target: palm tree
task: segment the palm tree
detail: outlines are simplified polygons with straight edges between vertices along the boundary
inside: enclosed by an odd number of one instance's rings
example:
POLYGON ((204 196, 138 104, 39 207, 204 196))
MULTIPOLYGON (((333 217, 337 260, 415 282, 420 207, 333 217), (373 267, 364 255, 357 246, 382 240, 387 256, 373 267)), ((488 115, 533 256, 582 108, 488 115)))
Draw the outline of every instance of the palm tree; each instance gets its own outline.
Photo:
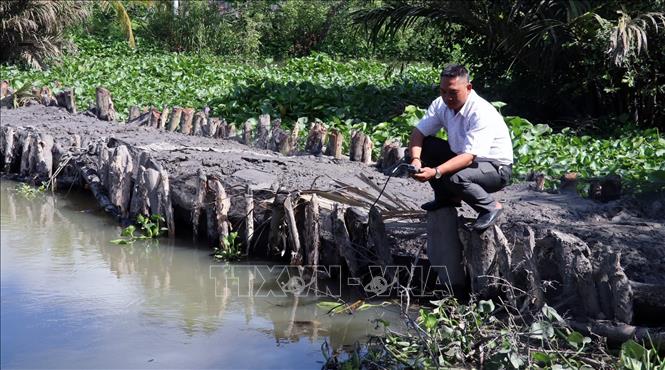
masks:
POLYGON ((426 25, 456 24, 462 26, 465 32, 479 36, 489 49, 483 48, 487 52, 500 52, 511 57, 513 63, 519 59, 534 57, 542 61, 544 55, 555 56, 565 45, 602 28, 611 28, 608 41, 609 56, 618 66, 631 53, 639 54, 647 51, 647 30, 652 27, 656 30, 665 29, 665 12, 647 12, 632 14, 621 8, 618 1, 598 2, 586 1, 542 0, 536 2, 527 0, 505 1, 474 0, 470 1, 448 0, 389 0, 385 5, 374 9, 359 10, 353 14, 355 22, 365 27, 374 42, 381 36, 391 36, 402 29, 426 25), (619 14, 617 19, 608 19, 613 14, 619 14))
MULTIPOLYGON (((403 29, 430 26, 440 27, 443 35, 450 35, 450 42, 464 45, 464 52, 470 55, 472 64, 481 65, 484 73, 479 82, 480 86, 503 84, 503 99, 507 99, 527 110, 539 107, 536 111, 543 114, 566 112, 572 117, 590 114, 596 117, 612 112, 616 114, 631 112, 636 122, 640 120, 639 109, 651 112, 644 122, 656 122, 665 112, 661 105, 664 63, 653 60, 648 53, 648 38, 659 39, 665 29, 665 14, 662 10, 662 1, 654 0, 624 4, 618 0, 603 1, 530 0, 495 1, 489 0, 385 0, 381 7, 357 11, 353 14, 354 22, 365 28, 373 43, 383 36, 391 36, 403 29), (638 75, 643 86, 639 88, 623 82, 627 75, 638 75), (649 74, 641 65, 645 60, 652 64, 653 73, 649 74), (542 111, 543 106, 550 109, 549 113, 542 111)), ((656 48, 656 55, 662 52, 662 48, 656 48)))
POLYGON ((22 62, 38 69, 42 67, 46 58, 59 56, 67 43, 62 34, 67 27, 83 20, 88 15, 86 3, 82 1, 32 0, 2 0, 0 4, 0 54, 0 62, 22 62))

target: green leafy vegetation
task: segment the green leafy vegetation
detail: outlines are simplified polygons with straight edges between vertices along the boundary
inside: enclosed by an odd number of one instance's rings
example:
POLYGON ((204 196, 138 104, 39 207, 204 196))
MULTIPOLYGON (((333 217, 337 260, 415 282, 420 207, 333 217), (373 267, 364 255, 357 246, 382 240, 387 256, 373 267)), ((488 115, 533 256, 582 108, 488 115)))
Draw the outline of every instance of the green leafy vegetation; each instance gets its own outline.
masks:
POLYGON ((241 244, 238 239, 238 232, 231 232, 226 236, 221 239, 222 246, 216 246, 214 249, 213 257, 218 260, 223 261, 235 261, 239 260, 242 256, 242 252, 240 248, 241 244))
POLYGON ((293 122, 301 117, 318 118, 328 121, 335 117, 342 120, 351 119, 373 123, 388 119, 402 112, 405 102, 414 102, 420 105, 428 104, 435 92, 432 85, 439 74, 433 67, 411 65, 401 72, 390 69, 389 64, 363 59, 346 62, 338 61, 325 54, 293 59, 281 64, 272 63, 262 64, 228 61, 205 55, 171 53, 155 50, 133 51, 122 41, 107 45, 96 39, 78 39, 81 51, 80 55, 70 55, 47 71, 27 70, 14 66, 0 66, 0 77, 11 81, 16 86, 29 82, 36 85, 53 85, 57 80, 60 85, 73 88, 80 106, 85 107, 94 102, 95 88, 100 85, 107 87, 112 93, 116 108, 121 118, 125 118, 130 105, 154 106, 173 105, 199 108, 210 106, 214 115, 221 115, 229 122, 241 122, 264 112, 288 122, 293 122))
MULTIPOLYGON (((514 369, 529 368, 552 369, 592 369, 621 367, 628 369, 662 369, 665 364, 652 345, 646 346, 630 340, 623 344, 618 358, 613 356, 606 342, 601 338, 592 338, 572 329, 555 309, 546 305, 538 312, 532 315, 513 314, 514 310, 501 304, 497 305, 491 300, 472 301, 465 305, 459 303, 453 296, 431 302, 434 308, 421 308, 416 320, 407 320, 407 329, 398 331, 385 327, 385 336, 372 338, 366 345, 358 346, 348 353, 333 353, 324 343, 322 347, 327 369, 414 368, 448 368, 453 367, 495 369, 514 369)), ((388 324, 380 320, 379 324, 388 324)))
POLYGON ((583 134, 579 135, 573 132, 570 128, 566 128, 555 134, 548 125, 540 124, 534 125, 524 118, 508 115, 505 120, 510 129, 517 163, 514 168, 514 175, 523 176, 530 172, 543 172, 554 186, 565 172, 576 172, 584 179, 616 174, 621 175, 628 185, 639 190, 649 190, 662 189, 665 185, 665 140, 657 129, 636 130, 626 128, 619 137, 605 139, 583 134))
POLYGON ((161 226, 165 221, 162 215, 155 214, 148 217, 142 215, 138 215, 136 221, 142 234, 136 234, 137 229, 136 225, 130 225, 124 228, 121 233, 121 238, 109 241, 114 244, 125 245, 133 244, 136 240, 153 240, 159 238, 164 232, 168 230, 167 228, 161 226))
MULTIPOLYGON (((389 64, 365 59, 343 62, 324 54, 292 59, 285 63, 258 65, 248 63, 224 61, 209 56, 159 52, 132 51, 123 41, 107 45, 96 39, 86 38, 77 40, 83 53, 64 57, 61 64, 47 71, 27 70, 12 66, 0 66, 0 78, 9 80, 27 92, 30 85, 53 84, 56 80, 63 85, 73 87, 80 105, 84 106, 93 102, 95 87, 101 83, 111 89, 118 112, 123 116, 131 105, 211 107, 213 115, 219 115, 237 125, 262 113, 281 118, 287 126, 321 119, 331 128, 339 130, 348 138, 352 130, 361 130, 369 134, 375 144, 376 159, 382 143, 391 138, 397 138, 406 146, 411 131, 423 114, 425 108, 437 94, 432 85, 439 76, 434 68, 413 64, 398 74, 389 64)), ((624 123, 611 137, 603 138, 566 128, 555 133, 548 125, 534 124, 519 116, 506 116, 505 120, 511 131, 517 161, 513 173, 521 179, 530 172, 543 172, 547 177, 551 188, 565 172, 576 172, 586 179, 619 173, 631 185, 650 184, 647 189, 662 187, 665 182, 665 140, 657 129, 635 129, 624 123)), ((496 107, 504 110, 506 104, 497 102, 496 107)))
POLYGON ((29 200, 32 200, 46 191, 47 187, 44 183, 38 187, 33 186, 26 183, 22 183, 16 186, 16 190, 18 194, 29 200))

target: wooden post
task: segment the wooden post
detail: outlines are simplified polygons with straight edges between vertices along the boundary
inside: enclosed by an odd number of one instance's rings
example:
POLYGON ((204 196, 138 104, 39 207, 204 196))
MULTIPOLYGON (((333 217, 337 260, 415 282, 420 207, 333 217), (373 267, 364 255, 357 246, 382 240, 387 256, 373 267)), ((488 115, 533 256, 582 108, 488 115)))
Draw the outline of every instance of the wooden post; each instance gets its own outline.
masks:
MULTIPOLYGON (((300 243, 300 239, 295 218, 294 206, 292 199, 292 195, 288 195, 285 200, 284 203, 285 218, 287 225, 291 242, 291 252, 290 265, 303 265, 303 257, 300 243)), ((297 199, 297 195, 293 197, 297 199)))
POLYGON ((54 98, 50 89, 46 86, 44 86, 39 90, 38 95, 39 95, 41 104, 45 105, 46 106, 57 105, 57 103, 54 98))
POLYGON ((120 145, 114 149, 112 156, 109 158, 108 173, 108 180, 106 185, 111 202, 117 207, 122 218, 127 218, 129 213, 132 188, 133 160, 126 145, 120 145))
POLYGON ((278 128, 278 129, 273 130, 271 141, 271 150, 278 152, 284 155, 291 155, 293 151, 291 144, 291 138, 290 134, 283 130, 278 128))
MULTIPOLYGON (((56 100, 58 105, 65 108, 69 113, 76 114, 77 112, 77 108, 75 100, 75 95, 73 89, 65 89, 56 95, 56 100)), ((113 117, 115 117, 115 111, 113 111, 113 117)), ((112 105, 112 101, 110 104, 112 105)), ((110 94, 109 99, 110 101, 110 94)))
POLYGON ((212 117, 208 119, 208 124, 202 126, 202 135, 206 137, 218 137, 221 123, 220 119, 215 117, 212 117))
POLYGON ((171 114, 170 119, 167 130, 171 132, 172 132, 176 131, 179 127, 181 119, 183 109, 179 107, 174 107, 171 114))
POLYGON ((129 108, 128 119, 127 118, 128 123, 134 120, 139 117, 141 113, 139 107, 134 105, 129 108))
POLYGON ((318 198, 316 194, 312 194, 312 198, 307 204, 305 208, 305 232, 306 248, 308 249, 307 258, 307 264, 312 267, 315 274, 319 261, 320 235, 320 212, 318 198))
POLYGON ((164 105, 163 109, 160 116, 160 120, 158 125, 158 129, 165 129, 166 125, 167 124, 170 112, 170 108, 168 106, 164 105))
POLYGON ((96 92, 96 101, 97 115, 100 120, 113 121, 116 119, 116 114, 113 102, 112 103, 111 93, 106 89, 102 87, 97 87, 96 92))
POLYGON ((148 114, 149 114, 149 125, 150 127, 159 128, 160 123, 161 119, 161 114, 157 109, 153 108, 151 108, 148 114))
POLYGON ((333 238, 338 249, 339 254, 344 260, 349 268, 349 272, 352 277, 357 277, 360 270, 350 236, 345 221, 345 211, 339 203, 334 203, 332 212, 330 214, 332 228, 333 238))
POLYGON ((218 237, 218 244, 221 249, 227 249, 223 241, 228 237, 230 230, 230 223, 228 217, 228 212, 230 208, 230 200, 225 191, 220 180, 215 176, 208 177, 208 192, 206 204, 206 213, 208 221, 208 226, 209 240, 214 240, 218 237))
POLYGON ((242 143, 246 145, 251 145, 252 141, 252 134, 253 124, 252 120, 248 120, 244 122, 241 140, 241 144, 242 143))
POLYGON ((374 252, 376 256, 376 261, 383 266, 388 266, 393 264, 393 260, 391 250, 391 244, 386 231, 382 216, 376 207, 371 207, 368 220, 368 230, 369 238, 372 242, 374 248, 374 252))
POLYGON ((352 161, 362 161, 363 157, 363 149, 365 142, 365 134, 360 131, 353 131, 351 139, 349 159, 352 161))
POLYGON ((201 213, 204 208, 207 192, 207 177, 204 171, 200 167, 197 172, 197 181, 195 191, 194 201, 192 206, 191 215, 192 231, 193 235, 192 236, 194 241, 198 241, 199 225, 200 221, 201 213))
POLYGON ((308 137, 306 142, 305 151, 313 155, 322 155, 323 151, 324 142, 327 130, 322 121, 317 121, 312 124, 309 132, 308 137))
POLYGON ((329 137, 327 149, 326 154, 332 156, 336 159, 342 159, 343 135, 339 130, 333 129, 329 137))
POLYGON ((182 112, 180 126, 180 132, 186 135, 187 135, 191 134, 193 117, 195 110, 192 108, 186 108, 182 110, 182 112))
POLYGON ((208 129, 208 120, 206 116, 203 112, 198 112, 194 115, 193 122, 192 135, 198 136, 202 136, 204 131, 208 129))
POLYGON ((402 159, 403 155, 403 151, 401 151, 401 142, 397 139, 389 139, 385 141, 382 147, 380 157, 377 164, 380 169, 384 170, 392 168, 396 164, 402 159))
POLYGON ((253 193, 249 184, 248 186, 247 184, 245 194, 245 237, 246 251, 246 255, 249 255, 251 247, 254 234, 254 204, 253 193))
POLYGON ((226 124, 225 120, 224 122, 222 123, 227 125, 226 136, 225 138, 233 138, 237 137, 237 131, 234 123, 232 123, 226 124))
POLYGON ((361 161, 366 164, 370 164, 372 161, 372 154, 373 144, 369 135, 366 135, 363 143, 361 161))
POLYGON ((223 139, 227 139, 229 136, 229 126, 227 122, 222 118, 223 119, 219 119, 219 125, 216 132, 215 137, 223 139))
POLYGON ((9 95, 10 95, 10 91, 9 82, 6 80, 4 80, 0 82, 0 99, 4 98, 9 95))
POLYGON ((267 114, 262 114, 259 118, 259 122, 256 135, 255 142, 255 147, 262 149, 266 149, 270 140, 269 134, 270 134, 269 128, 270 126, 270 116, 267 114))
POLYGON ((285 252, 285 235, 283 231, 285 213, 284 208, 284 204, 287 194, 277 193, 272 204, 272 210, 270 218, 270 222, 269 245, 272 251, 283 255, 285 252))
POLYGON ((298 122, 294 123, 294 124, 290 134, 290 140, 289 145, 291 149, 292 153, 296 153, 298 150, 299 139, 299 135, 301 127, 301 124, 298 122))

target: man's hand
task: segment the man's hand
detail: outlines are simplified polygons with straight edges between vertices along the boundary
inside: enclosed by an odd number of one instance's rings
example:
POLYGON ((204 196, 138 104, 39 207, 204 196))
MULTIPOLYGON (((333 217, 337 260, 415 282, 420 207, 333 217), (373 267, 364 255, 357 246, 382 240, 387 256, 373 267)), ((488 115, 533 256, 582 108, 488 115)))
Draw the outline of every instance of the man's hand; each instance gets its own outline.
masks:
POLYGON ((423 167, 425 168, 421 168, 420 172, 413 174, 412 177, 418 181, 423 182, 429 181, 430 179, 434 178, 436 174, 436 170, 433 168, 427 167, 423 167))

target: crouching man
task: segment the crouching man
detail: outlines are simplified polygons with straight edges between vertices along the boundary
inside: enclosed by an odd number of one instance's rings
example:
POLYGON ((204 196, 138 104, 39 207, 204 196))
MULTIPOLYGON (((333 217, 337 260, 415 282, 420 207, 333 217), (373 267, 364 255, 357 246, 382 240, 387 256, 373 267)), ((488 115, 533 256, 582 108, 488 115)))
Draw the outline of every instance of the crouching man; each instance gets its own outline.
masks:
POLYGON ((488 102, 479 96, 472 88, 466 68, 460 65, 450 65, 443 70, 440 77, 440 96, 432 102, 427 112, 414 129, 411 135, 409 147, 411 165, 421 169, 412 176, 417 180, 423 182, 428 181, 434 190, 434 200, 422 205, 423 210, 431 211, 448 206, 458 207, 462 199, 479 213, 473 227, 478 230, 484 230, 494 223, 502 211, 502 205, 490 195, 506 186, 511 179, 513 158, 511 141, 508 129, 500 113, 488 102), (442 129, 447 132, 448 140, 443 140, 434 136, 442 129))

